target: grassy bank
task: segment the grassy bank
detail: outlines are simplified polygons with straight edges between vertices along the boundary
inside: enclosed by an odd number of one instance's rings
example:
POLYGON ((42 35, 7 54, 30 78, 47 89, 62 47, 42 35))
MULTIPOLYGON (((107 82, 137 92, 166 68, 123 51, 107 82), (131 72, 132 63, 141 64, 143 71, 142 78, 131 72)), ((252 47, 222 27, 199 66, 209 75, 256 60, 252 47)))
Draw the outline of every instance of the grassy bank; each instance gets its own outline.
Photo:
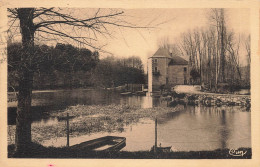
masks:
POLYGON ((130 152, 124 151, 112 154, 102 154, 91 152, 84 152, 83 150, 79 151, 73 151, 65 147, 64 148, 44 147, 38 144, 33 143, 29 149, 27 150, 31 150, 26 154, 14 154, 14 145, 9 145, 8 150, 8 157, 11 158, 93 158, 116 159, 251 159, 252 155, 251 148, 239 148, 239 150, 247 153, 243 156, 233 156, 229 154, 229 149, 219 149, 212 151, 201 151, 177 152, 163 153, 155 155, 153 152, 145 151, 130 152))
MULTIPOLYGON (((80 105, 72 106, 62 111, 50 113, 50 117, 57 120, 49 124, 47 123, 32 123, 32 141, 36 143, 41 143, 47 140, 53 139, 61 137, 66 137, 66 127, 65 125, 67 113, 69 113, 70 118, 70 136, 73 137, 90 134, 98 132, 120 132, 124 131, 124 127, 130 124, 136 123, 143 118, 147 118, 154 119, 155 117, 182 110, 182 107, 172 108, 166 107, 143 109, 134 106, 116 105, 94 105, 90 106, 80 105)), ((15 125, 8 127, 8 144, 14 144, 15 125)))

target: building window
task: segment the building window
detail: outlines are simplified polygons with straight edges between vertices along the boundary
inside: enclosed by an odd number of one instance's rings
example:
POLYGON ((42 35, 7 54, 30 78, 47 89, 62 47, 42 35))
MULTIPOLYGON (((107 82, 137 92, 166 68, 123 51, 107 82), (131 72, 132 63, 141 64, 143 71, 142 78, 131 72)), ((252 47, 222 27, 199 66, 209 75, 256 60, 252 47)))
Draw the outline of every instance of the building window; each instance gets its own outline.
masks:
POLYGON ((158 69, 156 68, 158 67, 155 67, 155 71, 156 73, 158 69))
POLYGON ((184 72, 188 71, 187 70, 186 66, 185 68, 184 66, 184 72))
POLYGON ((154 62, 157 63, 157 59, 154 59, 154 62))

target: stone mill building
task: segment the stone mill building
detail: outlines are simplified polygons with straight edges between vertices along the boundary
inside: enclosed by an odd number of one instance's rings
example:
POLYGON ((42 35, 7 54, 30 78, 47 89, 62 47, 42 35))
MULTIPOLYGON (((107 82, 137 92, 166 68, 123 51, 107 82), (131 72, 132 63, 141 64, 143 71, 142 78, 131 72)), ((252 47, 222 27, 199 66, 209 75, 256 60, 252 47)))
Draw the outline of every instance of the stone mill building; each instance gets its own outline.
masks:
POLYGON ((168 49, 163 48, 159 48, 155 53, 154 55, 148 58, 148 91, 151 92, 158 90, 159 90, 163 87, 172 87, 176 85, 185 85, 189 83, 190 76, 189 78, 189 76, 188 61, 181 57, 176 55, 174 55, 168 51, 168 49))

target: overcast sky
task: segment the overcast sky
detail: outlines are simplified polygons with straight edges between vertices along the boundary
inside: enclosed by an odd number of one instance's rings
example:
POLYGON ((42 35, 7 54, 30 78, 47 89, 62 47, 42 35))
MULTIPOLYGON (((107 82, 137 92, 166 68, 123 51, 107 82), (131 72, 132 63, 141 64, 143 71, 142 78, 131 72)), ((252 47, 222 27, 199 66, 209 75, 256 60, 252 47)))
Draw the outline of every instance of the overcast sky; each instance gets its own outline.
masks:
MULTIPOLYGON (((196 28, 207 27, 209 22, 208 17, 210 9, 134 9, 132 10, 125 10, 125 14, 133 17, 131 21, 142 24, 147 23, 151 23, 151 25, 158 25, 157 28, 151 29, 126 29, 120 30, 116 33, 115 37, 108 40, 108 45, 104 48, 116 56, 121 56, 125 57, 133 55, 140 56, 145 64, 148 57, 154 54, 158 48, 158 41, 163 38, 169 38, 170 42, 174 42, 178 43, 181 34, 186 32, 191 31, 196 28)), ((250 11, 247 9, 226 9, 227 17, 227 24, 230 29, 233 29, 234 32, 243 36, 249 35, 250 31, 250 11)), ((241 48, 241 59, 242 61, 245 53, 241 48)))

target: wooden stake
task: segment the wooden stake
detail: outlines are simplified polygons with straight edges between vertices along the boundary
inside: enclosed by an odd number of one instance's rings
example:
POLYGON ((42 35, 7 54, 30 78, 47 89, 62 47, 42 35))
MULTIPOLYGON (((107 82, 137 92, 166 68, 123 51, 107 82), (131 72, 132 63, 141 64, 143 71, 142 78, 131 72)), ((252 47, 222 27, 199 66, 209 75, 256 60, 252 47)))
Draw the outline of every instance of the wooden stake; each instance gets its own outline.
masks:
POLYGON ((67 147, 69 147, 69 113, 67 113, 67 147))
POLYGON ((157 145, 157 117, 155 120, 155 140, 154 153, 156 153, 157 145))

